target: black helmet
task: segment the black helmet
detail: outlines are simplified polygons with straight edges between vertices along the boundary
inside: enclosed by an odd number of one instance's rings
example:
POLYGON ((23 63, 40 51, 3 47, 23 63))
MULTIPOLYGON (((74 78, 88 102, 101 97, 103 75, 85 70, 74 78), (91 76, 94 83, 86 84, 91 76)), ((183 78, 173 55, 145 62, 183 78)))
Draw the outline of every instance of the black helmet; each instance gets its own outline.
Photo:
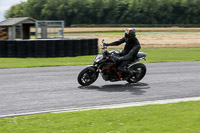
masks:
POLYGON ((127 41, 132 39, 135 38, 136 34, 136 32, 134 28, 129 28, 125 30, 125 38, 127 41))

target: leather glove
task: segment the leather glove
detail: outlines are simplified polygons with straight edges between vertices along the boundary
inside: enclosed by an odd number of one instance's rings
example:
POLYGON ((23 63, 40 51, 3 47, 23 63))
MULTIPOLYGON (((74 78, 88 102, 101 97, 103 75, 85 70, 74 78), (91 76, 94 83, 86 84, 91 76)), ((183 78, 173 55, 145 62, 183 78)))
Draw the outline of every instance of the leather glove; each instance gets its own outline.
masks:
POLYGON ((103 43, 103 46, 108 46, 108 43, 103 43))
POLYGON ((107 43, 103 43, 103 48, 101 49, 106 49, 107 47, 107 43))

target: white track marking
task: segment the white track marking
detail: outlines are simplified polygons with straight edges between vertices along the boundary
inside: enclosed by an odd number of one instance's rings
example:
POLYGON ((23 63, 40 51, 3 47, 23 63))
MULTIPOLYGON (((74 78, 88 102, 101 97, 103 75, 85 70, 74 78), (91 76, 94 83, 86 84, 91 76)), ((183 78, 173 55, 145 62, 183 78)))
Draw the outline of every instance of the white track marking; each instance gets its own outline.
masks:
POLYGON ((44 113, 61 113, 65 112, 82 111, 90 110, 105 109, 121 108, 128 107, 140 106, 151 105, 162 104, 175 103, 191 101, 200 101, 200 97, 190 97, 192 98, 187 98, 171 99, 162 100, 148 101, 139 102, 125 103, 120 104, 104 105, 98 106, 84 107, 76 108, 64 109, 50 110, 44 111, 32 112, 26 113, 12 114, 4 115, 0 115, 0 118, 11 117, 23 116, 28 115, 44 113))

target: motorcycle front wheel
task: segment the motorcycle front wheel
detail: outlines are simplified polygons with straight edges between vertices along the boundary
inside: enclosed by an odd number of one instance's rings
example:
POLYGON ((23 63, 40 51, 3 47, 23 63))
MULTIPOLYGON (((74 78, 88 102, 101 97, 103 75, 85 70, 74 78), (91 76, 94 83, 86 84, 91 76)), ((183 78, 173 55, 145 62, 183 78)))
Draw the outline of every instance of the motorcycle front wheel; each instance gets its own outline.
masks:
POLYGON ((132 77, 131 77, 127 80, 126 81, 130 83, 137 83, 139 81, 145 76, 146 72, 146 66, 145 65, 141 63, 138 63, 134 65, 129 68, 129 70, 133 71, 134 73, 132 77))
POLYGON ((84 86, 88 86, 96 81, 98 77, 99 73, 95 71, 95 69, 91 67, 88 67, 84 69, 79 73, 78 77, 78 81, 80 85, 84 86))

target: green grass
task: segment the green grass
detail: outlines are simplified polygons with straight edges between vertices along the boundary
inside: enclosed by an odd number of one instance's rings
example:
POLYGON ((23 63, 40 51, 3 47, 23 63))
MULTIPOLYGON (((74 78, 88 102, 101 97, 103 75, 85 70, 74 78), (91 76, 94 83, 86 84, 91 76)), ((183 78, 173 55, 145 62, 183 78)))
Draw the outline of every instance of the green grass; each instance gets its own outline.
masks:
POLYGON ((171 62, 188 61, 200 61, 200 48, 165 48, 161 49, 144 49, 139 51, 143 51, 147 53, 147 62, 151 63, 164 62, 171 62))
MULTIPOLYGON (((65 33, 64 35, 65 37, 72 36, 87 36, 102 35, 122 35, 123 37, 124 33, 125 32, 86 32, 84 33, 65 33)), ((137 34, 170 34, 185 33, 192 33, 196 34, 194 33, 199 33, 200 31, 150 31, 146 32, 137 32, 137 34)))
MULTIPOLYGON (((90 56, 85 56, 73 57, 53 58, 0 58, 0 68, 12 68, 31 67, 39 67, 58 66, 63 66, 82 65, 91 65, 94 57, 96 56, 94 55, 90 56)), ((187 61, 200 61, 200 48, 181 49, 179 48, 164 48, 162 49, 141 49, 140 51, 146 52, 147 54, 147 63, 162 62, 168 62, 187 61)))
POLYGON ((197 102, 185 102, 169 104, 159 105, 151 105, 138 107, 134 107, 115 109, 94 110, 88 111, 82 111, 63 113, 55 113, 38 114, 34 115, 17 117, 13 118, 0 118, 0 132, 3 133, 63 133, 61 132, 70 133, 200 133, 200 101, 197 102))
MULTIPOLYGON (((87 111, 82 111, 66 113, 61 113, 53 114, 55 113, 38 114, 34 115, 17 117, 13 118, 0 118, 0 133, 12 133, 10 132, 19 133, 53 133, 51 132, 59 133, 63 132, 70 133, 98 133, 96 132, 104 133, 108 132, 115 133, 121 132, 122 133, 200 133, 200 102, 183 102, 181 103, 161 105, 151 105, 139 107, 135 107, 116 109, 97 110, 87 111)), ((92 60, 95 56, 82 56, 80 57, 50 58, 0 58, 0 68, 30 67, 52 66, 79 65, 87 65, 92 64, 92 60)), ((169 49, 144 49, 140 50, 147 53, 147 62, 163 62, 186 61, 200 61, 200 48, 183 49, 177 48, 171 48, 169 49)))
MULTIPOLYGON (((125 32, 109 32, 111 31, 107 32, 103 31, 104 32, 88 32, 72 33, 64 33, 65 38, 66 37, 73 36, 87 36, 102 35, 122 35, 123 37, 124 33, 125 32)), ((146 31, 142 32, 140 31, 136 33, 140 35, 147 34, 170 34, 185 33, 192 33, 196 34, 194 33, 199 33, 200 31, 146 31)), ((54 34, 48 34, 51 38, 51 36, 54 37, 52 36, 62 37, 56 33, 54 34)), ((34 34, 33 36, 32 34, 31 38, 35 38, 34 34)))
POLYGON ((15 68, 32 67, 41 67, 58 66, 64 66, 81 65, 87 65, 92 64, 92 63, 94 56, 80 56, 78 57, 72 57, 54 58, 0 58, 0 68, 15 68))

